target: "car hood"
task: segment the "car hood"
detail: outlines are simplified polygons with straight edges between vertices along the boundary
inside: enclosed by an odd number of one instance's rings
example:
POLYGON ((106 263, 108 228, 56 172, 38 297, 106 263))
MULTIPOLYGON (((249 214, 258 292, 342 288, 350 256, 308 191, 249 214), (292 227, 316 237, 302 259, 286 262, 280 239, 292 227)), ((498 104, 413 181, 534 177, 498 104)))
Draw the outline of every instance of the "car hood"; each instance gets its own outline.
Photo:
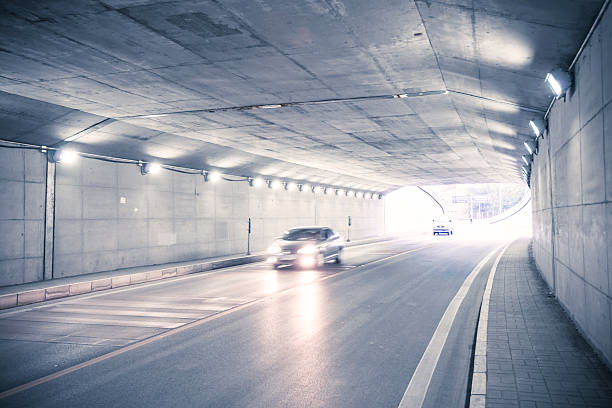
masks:
POLYGON ((296 251, 301 248, 308 245, 315 245, 319 244, 315 241, 294 241, 278 240, 276 241, 283 251, 296 251))

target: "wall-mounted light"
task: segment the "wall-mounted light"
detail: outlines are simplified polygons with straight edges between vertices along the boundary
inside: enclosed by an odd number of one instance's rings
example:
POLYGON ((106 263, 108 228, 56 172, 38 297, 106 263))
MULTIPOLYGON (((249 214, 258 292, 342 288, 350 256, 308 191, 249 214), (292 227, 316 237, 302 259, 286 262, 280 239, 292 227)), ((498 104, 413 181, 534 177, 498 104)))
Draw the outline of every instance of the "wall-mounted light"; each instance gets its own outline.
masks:
POLYGON ((142 175, 151 174, 157 174, 159 173, 161 169, 161 165, 159 163, 153 162, 146 162, 148 163, 143 163, 140 168, 141 168, 141 173, 142 175))
POLYGON ((560 69, 556 69, 546 75, 545 81, 548 86, 554 95, 557 99, 564 95, 569 87, 571 86, 571 78, 568 72, 564 70, 560 69))
POLYGON ((78 153, 71 149, 60 149, 53 151, 51 156, 51 160, 56 163, 69 164, 75 162, 78 157, 78 153))
POLYGON ((544 131, 546 128, 546 122, 543 120, 538 118, 536 119, 530 120, 529 124, 536 138, 540 136, 544 131))
POLYGON ((524 140, 524 145, 529 154, 531 155, 535 153, 537 154, 537 141, 527 140, 525 142, 524 140))
POLYGON ((280 188, 283 184, 278 180, 273 180, 271 183, 270 187, 275 190, 280 188))
POLYGON ((304 188, 304 184, 300 183, 298 183, 297 186, 297 190, 300 192, 302 192, 304 188))
POLYGON ((257 177, 253 179, 253 186, 257 188, 262 187, 264 185, 264 181, 261 177, 257 177))
POLYGON ((529 176, 531 173, 531 166, 529 165, 523 165, 522 168, 523 173, 529 176))
POLYGON ((220 173, 216 171, 211 171, 209 175, 209 178, 211 182, 216 182, 220 180, 221 179, 221 175, 220 173))
POLYGON ((289 191, 295 191, 297 188, 297 186, 295 182, 289 182, 287 185, 288 192, 289 191))

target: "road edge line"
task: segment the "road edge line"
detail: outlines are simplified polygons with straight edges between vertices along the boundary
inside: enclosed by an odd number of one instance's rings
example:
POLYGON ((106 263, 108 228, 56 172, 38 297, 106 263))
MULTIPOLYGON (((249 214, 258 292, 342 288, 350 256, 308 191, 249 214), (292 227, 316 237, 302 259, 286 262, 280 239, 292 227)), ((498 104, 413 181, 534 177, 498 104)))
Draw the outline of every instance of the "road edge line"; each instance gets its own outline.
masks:
POLYGON ((503 247, 503 245, 497 247, 486 255, 472 270, 463 282, 461 286, 447 307, 434 332, 427 347, 422 356, 415 370, 399 404, 397 408, 421 408, 428 392, 429 386, 437 365, 439 359, 459 309, 470 289, 474 280, 493 255, 503 247))
POLYGON ((501 251, 491 268, 481 303, 475 347, 471 383, 471 387, 469 403, 469 408, 485 408, 486 404, 487 368, 486 354, 487 350, 487 337, 489 308, 490 300, 494 278, 496 274, 499 262, 508 248, 514 241, 506 245, 501 251))

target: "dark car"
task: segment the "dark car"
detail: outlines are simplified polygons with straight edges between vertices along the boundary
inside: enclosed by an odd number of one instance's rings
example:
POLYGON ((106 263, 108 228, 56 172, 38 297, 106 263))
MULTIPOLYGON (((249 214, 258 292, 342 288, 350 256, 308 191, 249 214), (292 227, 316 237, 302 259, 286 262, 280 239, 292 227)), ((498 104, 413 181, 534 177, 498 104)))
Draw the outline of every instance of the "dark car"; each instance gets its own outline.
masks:
POLYGON ((337 234, 328 227, 316 227, 301 227, 291 229, 285 232, 283 236, 274 242, 268 249, 268 257, 267 262, 273 265, 275 268, 284 265, 293 265, 305 268, 321 267, 325 262, 334 260, 337 263, 341 263, 341 253, 344 246, 344 240, 337 234))

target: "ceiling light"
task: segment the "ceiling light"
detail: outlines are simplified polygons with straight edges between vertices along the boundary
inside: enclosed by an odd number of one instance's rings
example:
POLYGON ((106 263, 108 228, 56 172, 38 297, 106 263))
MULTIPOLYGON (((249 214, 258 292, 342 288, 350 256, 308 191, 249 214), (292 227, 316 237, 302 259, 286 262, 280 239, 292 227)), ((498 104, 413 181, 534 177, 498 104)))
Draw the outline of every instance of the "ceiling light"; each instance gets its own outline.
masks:
POLYGON ((271 182, 271 188, 273 189, 277 189, 281 187, 282 185, 282 184, 279 180, 275 180, 271 182))
POLYGON ((141 167, 141 174, 145 175, 146 174, 157 174, 159 173, 161 169, 161 165, 158 163, 154 162, 150 162, 148 163, 144 163, 141 167))
POLYGON ((274 109, 282 107, 282 105, 278 104, 271 104, 269 105, 262 105, 258 106, 258 108, 263 109, 274 109))
POLYGON ((220 173, 216 171, 213 171, 208 174, 208 179, 212 182, 216 182, 220 180, 221 179, 221 175, 220 173))
POLYGON ((537 143, 531 140, 527 140, 523 142, 526 149, 530 155, 537 151, 537 143))
POLYGON ((263 178, 257 177, 253 180, 253 186, 258 188, 262 186, 263 186, 264 182, 263 178))
POLYGON ((319 186, 313 186, 313 190, 312 188, 313 193, 317 194, 321 192, 322 190, 323 189, 319 186))
POLYGON ((533 160, 531 155, 522 155, 521 157, 525 165, 530 165, 532 161, 533 160))
POLYGON ((406 98, 410 95, 406 94, 397 94, 392 96, 395 98, 406 98))
POLYGON ((287 189, 290 191, 295 191, 297 188, 297 186, 295 182, 289 182, 287 185, 287 189))
POLYGON ((540 119, 533 119, 535 120, 530 120, 529 124, 531 128, 534 133, 536 138, 540 136, 542 134, 546 127, 546 123, 544 120, 540 119))
POLYGON ((564 95, 571 84, 571 79, 568 73, 561 69, 556 69, 546 75, 545 81, 555 96, 557 98, 558 98, 564 95))
POLYGON ((354 196, 354 192, 351 190, 347 190, 346 195, 348 196, 346 197, 350 197, 354 196))
POLYGON ((71 149, 59 149, 52 152, 52 161, 57 163, 70 164, 74 162, 78 157, 78 153, 71 149))

